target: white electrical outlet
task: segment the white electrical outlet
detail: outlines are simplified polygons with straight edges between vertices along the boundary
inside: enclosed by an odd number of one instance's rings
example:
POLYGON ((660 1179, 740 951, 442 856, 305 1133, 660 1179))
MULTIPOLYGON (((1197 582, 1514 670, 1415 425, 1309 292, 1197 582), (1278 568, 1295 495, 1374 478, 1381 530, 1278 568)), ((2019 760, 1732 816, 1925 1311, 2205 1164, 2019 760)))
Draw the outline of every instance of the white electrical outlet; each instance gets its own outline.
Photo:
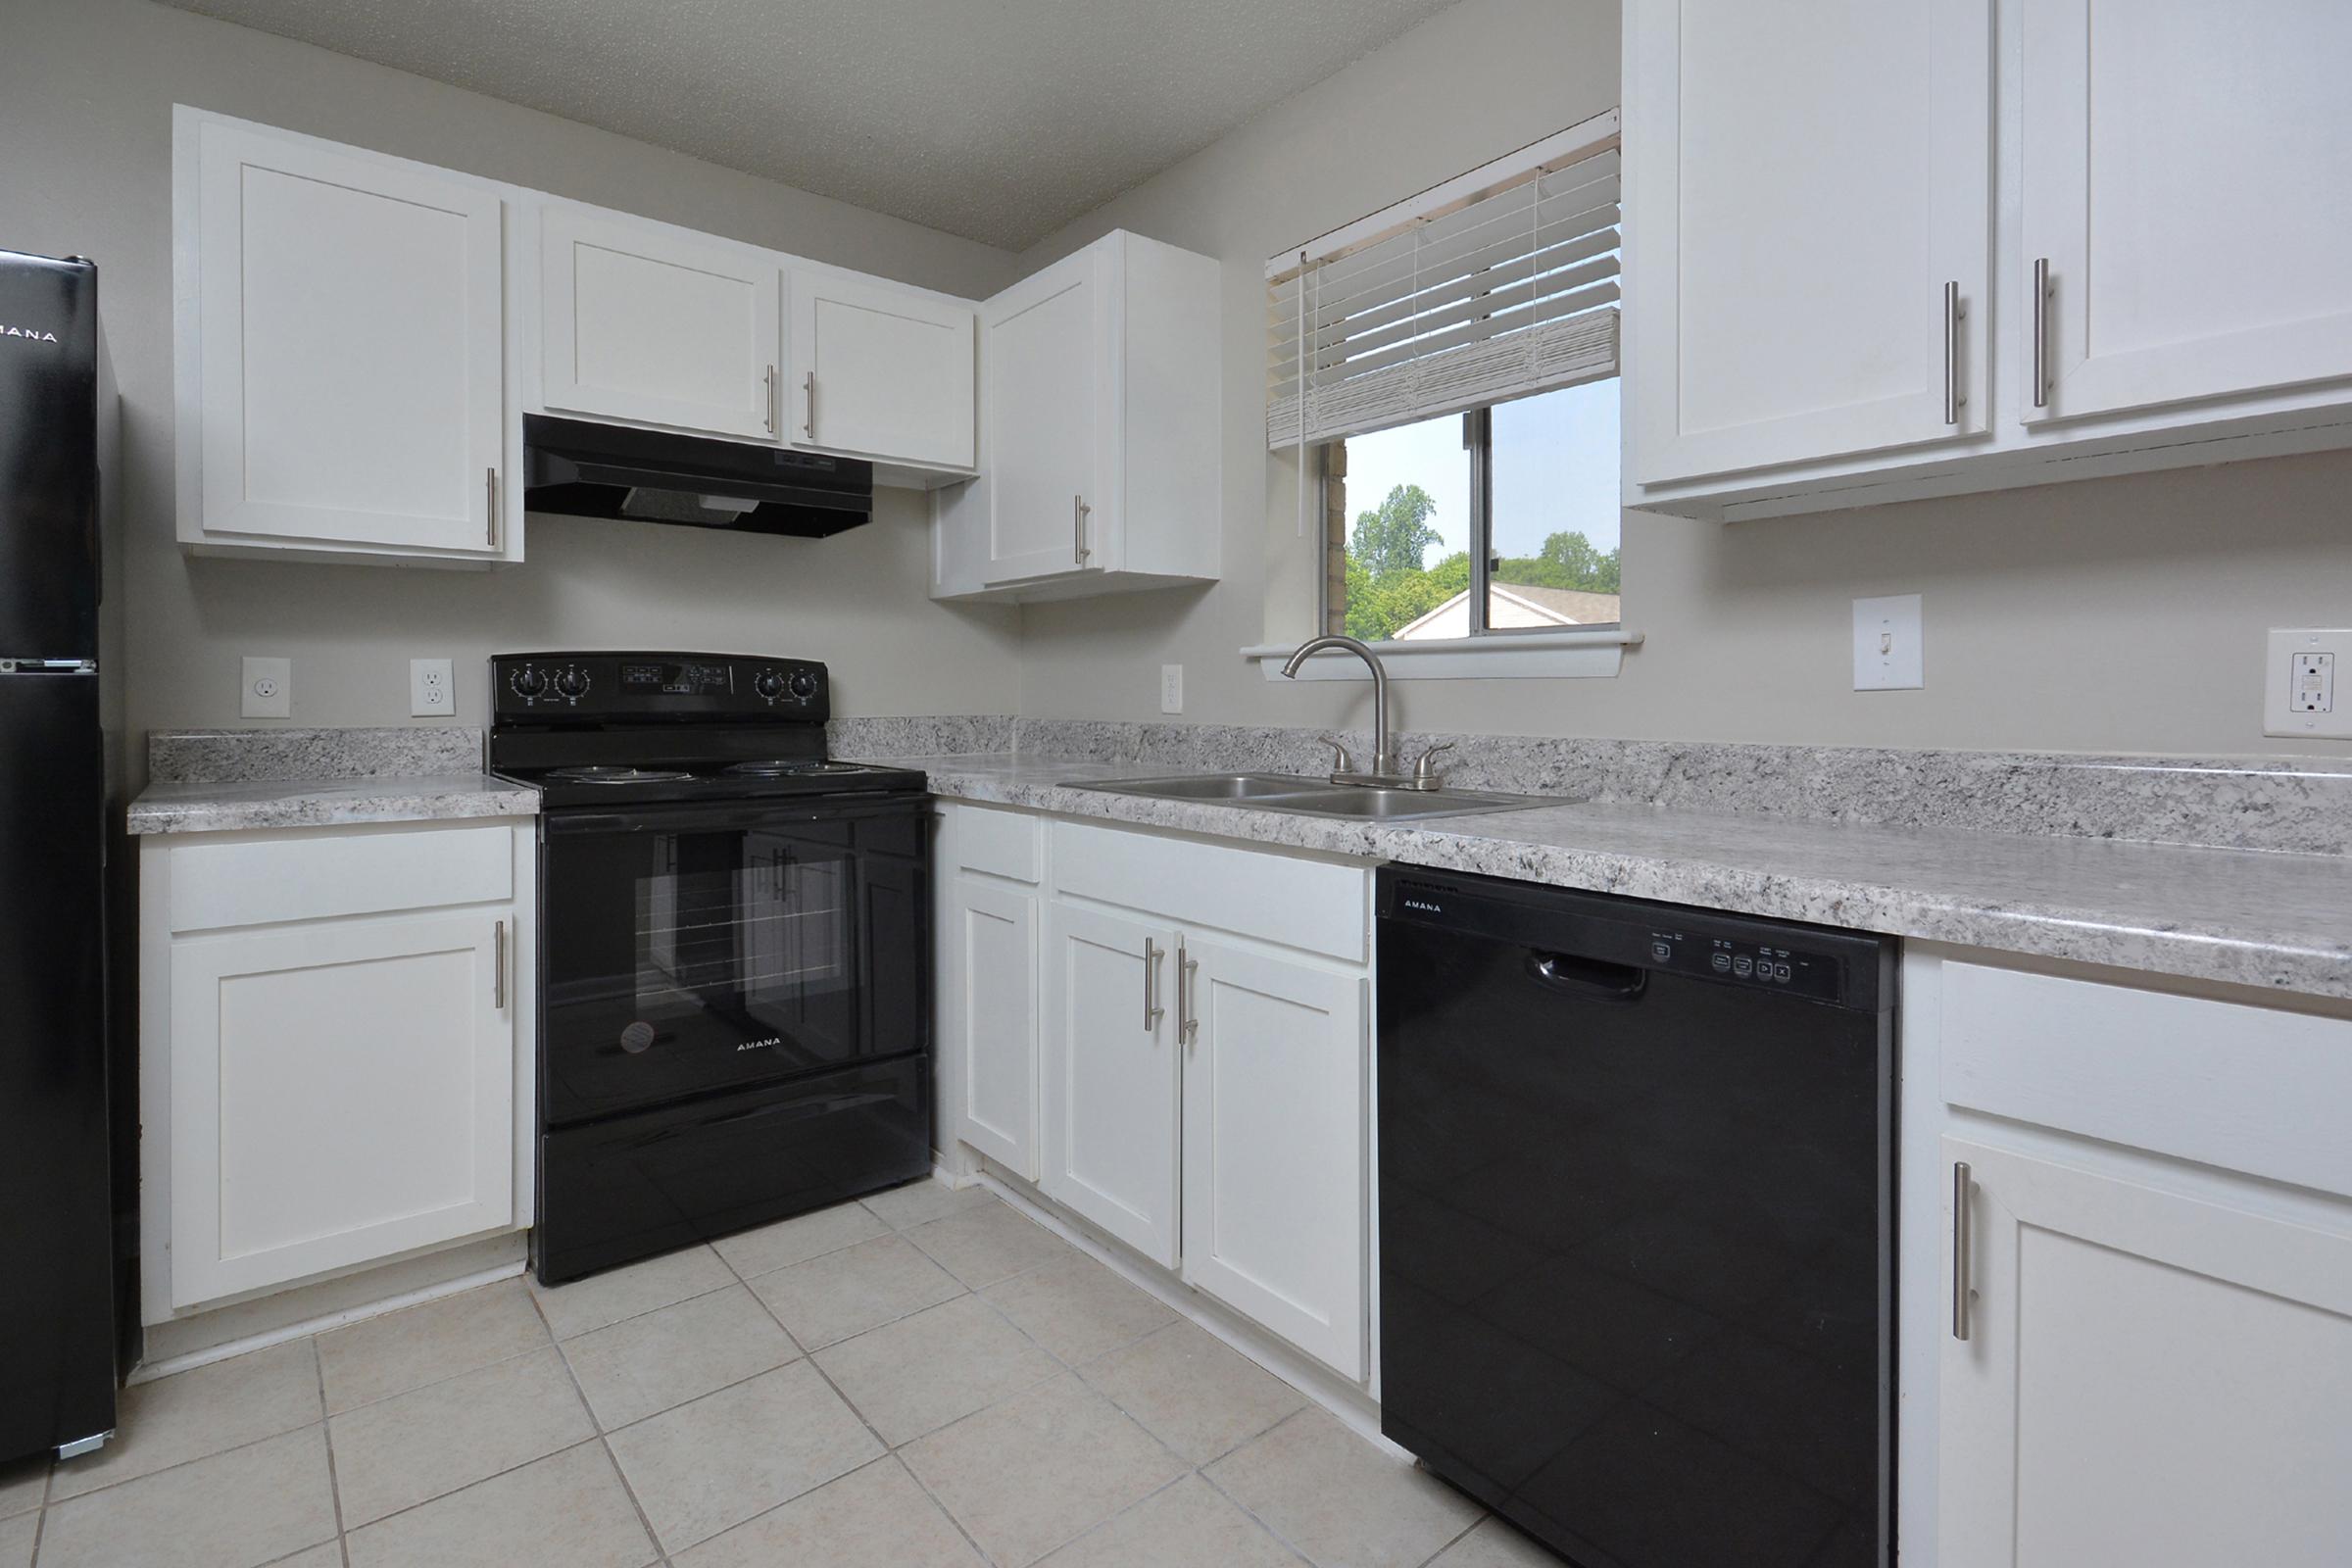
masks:
POLYGON ((2264 731, 2265 735, 2316 738, 2352 738, 2352 702, 2338 692, 2338 674, 2352 667, 2352 629, 2274 629, 2269 632, 2264 677, 2264 731))
POLYGON ((1919 594, 1854 599, 1853 603, 1853 684, 1854 690, 1923 689, 1924 685, 1923 600, 1919 594))
POLYGON ((1183 712, 1184 699, 1184 666, 1180 664, 1162 664, 1160 678, 1160 711, 1164 714, 1177 714, 1183 712))
POLYGON ((411 711, 413 716, 448 716, 455 713, 455 706, 452 662, 447 659, 418 659, 410 661, 411 711))
POLYGON ((290 681, 290 659, 246 657, 241 662, 241 716, 252 718, 289 718, 291 711, 290 681))

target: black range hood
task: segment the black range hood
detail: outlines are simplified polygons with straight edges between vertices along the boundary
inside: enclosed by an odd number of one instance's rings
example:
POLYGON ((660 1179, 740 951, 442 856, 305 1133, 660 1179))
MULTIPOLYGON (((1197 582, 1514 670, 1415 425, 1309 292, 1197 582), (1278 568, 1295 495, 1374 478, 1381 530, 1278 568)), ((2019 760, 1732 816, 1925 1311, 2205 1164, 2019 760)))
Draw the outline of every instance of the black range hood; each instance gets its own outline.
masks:
POLYGON ((869 521, 872 508, 872 465, 863 461, 585 421, 525 415, 525 512, 663 523, 800 537, 826 537, 869 521))

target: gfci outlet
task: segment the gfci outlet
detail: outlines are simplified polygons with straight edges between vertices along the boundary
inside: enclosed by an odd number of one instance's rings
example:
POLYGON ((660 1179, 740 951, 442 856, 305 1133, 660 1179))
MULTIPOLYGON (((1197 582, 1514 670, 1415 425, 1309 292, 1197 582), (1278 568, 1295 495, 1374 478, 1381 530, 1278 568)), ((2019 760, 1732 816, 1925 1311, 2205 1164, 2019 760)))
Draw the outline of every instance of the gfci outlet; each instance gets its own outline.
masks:
POLYGON ((1180 664, 1163 664, 1161 668, 1160 689, 1160 711, 1164 714, 1177 714, 1182 712, 1184 704, 1184 666, 1180 664))
POLYGON ((290 659, 246 657, 242 660, 240 712, 244 718, 288 718, 291 711, 290 683, 290 659))
POLYGON ((2273 736, 2318 738, 2352 738, 2352 694, 2339 690, 2339 677, 2352 668, 2352 629, 2274 629, 2269 632, 2264 674, 2264 734, 2273 736))
POLYGON ((455 712, 452 662, 447 659, 418 659, 410 661, 411 711, 413 716, 449 716, 455 712))

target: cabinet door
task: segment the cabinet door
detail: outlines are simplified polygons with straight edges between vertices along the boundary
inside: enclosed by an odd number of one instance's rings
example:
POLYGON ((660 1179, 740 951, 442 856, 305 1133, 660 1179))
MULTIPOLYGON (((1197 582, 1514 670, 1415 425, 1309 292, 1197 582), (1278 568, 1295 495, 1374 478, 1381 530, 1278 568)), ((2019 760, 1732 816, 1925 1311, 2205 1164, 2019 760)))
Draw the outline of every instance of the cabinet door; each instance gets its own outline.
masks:
POLYGON ((1183 1270, 1187 1282, 1230 1304, 1354 1381, 1366 1373, 1367 1076, 1363 979, 1188 938, 1178 957, 1199 963, 1183 998, 1196 1031, 1184 1052, 1183 1270))
POLYGON ((2344 63, 2352 58, 2352 7, 2282 0, 2217 6, 2205 0, 2157 0, 2096 8, 2086 0, 2040 0, 2022 8, 2023 255, 2014 261, 2028 300, 2036 261, 2047 261, 2045 396, 2035 406, 2031 311, 2019 313, 2021 413, 2029 422, 2352 377, 2352 117, 2344 113, 2344 63))
POLYGON ((1166 990, 1173 973, 1174 931, 1058 903, 1047 906, 1044 1191, 1162 1266, 1174 1267, 1178 1254, 1179 1067, 1173 1005, 1166 990))
POLYGON ((956 1135, 967 1145, 1033 1181, 1040 1176, 1037 1116, 1039 1055, 1035 896, 960 877, 954 885, 947 926, 954 996, 948 1013, 955 1025, 947 1048, 956 1054, 962 1088, 956 1135))
POLYGON ((178 1307, 514 1224, 514 961, 511 913, 475 912, 353 920, 184 939, 171 947, 172 1301, 178 1307))
POLYGON ((549 409, 772 441, 778 433, 782 374, 781 270, 756 255, 562 207, 550 207, 542 216, 542 400, 549 409))
POLYGON ((983 466, 991 492, 984 579, 991 584, 1107 569, 1114 550, 1108 532, 1117 522, 1106 503, 1112 393, 1107 365, 1113 292, 1104 248, 1097 246, 1057 264, 990 301, 983 311, 986 446, 983 466))
POLYGON ((960 468, 973 467, 975 314, 968 306, 824 274, 794 272, 792 276, 791 355, 798 376, 795 404, 801 417, 791 435, 795 443, 912 464, 960 468))
POLYGON ((200 531, 183 531, 194 542, 213 535, 495 555, 500 544, 492 508, 504 438, 502 203, 496 193, 466 182, 205 121, 197 125, 194 428, 179 437, 200 442, 200 531))
POLYGON ((1972 1301, 1965 1342, 1941 1322, 1939 1557, 1942 1568, 2029 1568, 2033 1565, 2260 1563, 2272 1568, 2340 1565, 2352 1536, 2352 1493, 2341 1484, 2352 1463, 2352 1238, 2166 1190, 2085 1149, 2080 1165, 1945 1138, 1944 1182, 1965 1162, 1973 1179, 1964 1209, 1972 1301))
POLYGON ((1628 23, 1626 385, 1633 398, 1632 480, 1649 483, 1957 438, 1986 429, 1983 352, 1991 215, 1991 15, 1988 0, 1891 0, 1867 6, 1822 0, 1760 7, 1743 0, 1634 0, 1628 23), (1947 356, 1947 288, 1962 313, 1947 356))

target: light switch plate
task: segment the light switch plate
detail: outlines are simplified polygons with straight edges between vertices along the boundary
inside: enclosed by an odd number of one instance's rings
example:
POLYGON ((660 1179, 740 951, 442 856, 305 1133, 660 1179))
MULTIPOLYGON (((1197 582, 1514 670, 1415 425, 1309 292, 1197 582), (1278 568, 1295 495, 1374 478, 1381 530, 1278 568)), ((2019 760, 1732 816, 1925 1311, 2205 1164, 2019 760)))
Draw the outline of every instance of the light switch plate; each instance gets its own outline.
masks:
POLYGON ((412 716, 451 716, 455 711, 452 661, 446 659, 418 659, 410 661, 411 709, 412 716))
POLYGON ((246 657, 241 662, 241 716, 252 718, 289 718, 291 711, 290 683, 290 659, 246 657))
POLYGON ((1164 714, 1177 714, 1183 712, 1184 697, 1184 666, 1180 664, 1163 664, 1161 668, 1160 691, 1160 711, 1164 714))
POLYGON ((1913 594, 1853 600, 1853 686, 1856 691, 1924 688, 1923 596, 1913 594))
POLYGON ((2345 678, 2352 675, 2352 629, 2274 629, 2269 632, 2264 672, 2264 733, 2269 736, 2352 739, 2352 692, 2346 689, 2345 678))

